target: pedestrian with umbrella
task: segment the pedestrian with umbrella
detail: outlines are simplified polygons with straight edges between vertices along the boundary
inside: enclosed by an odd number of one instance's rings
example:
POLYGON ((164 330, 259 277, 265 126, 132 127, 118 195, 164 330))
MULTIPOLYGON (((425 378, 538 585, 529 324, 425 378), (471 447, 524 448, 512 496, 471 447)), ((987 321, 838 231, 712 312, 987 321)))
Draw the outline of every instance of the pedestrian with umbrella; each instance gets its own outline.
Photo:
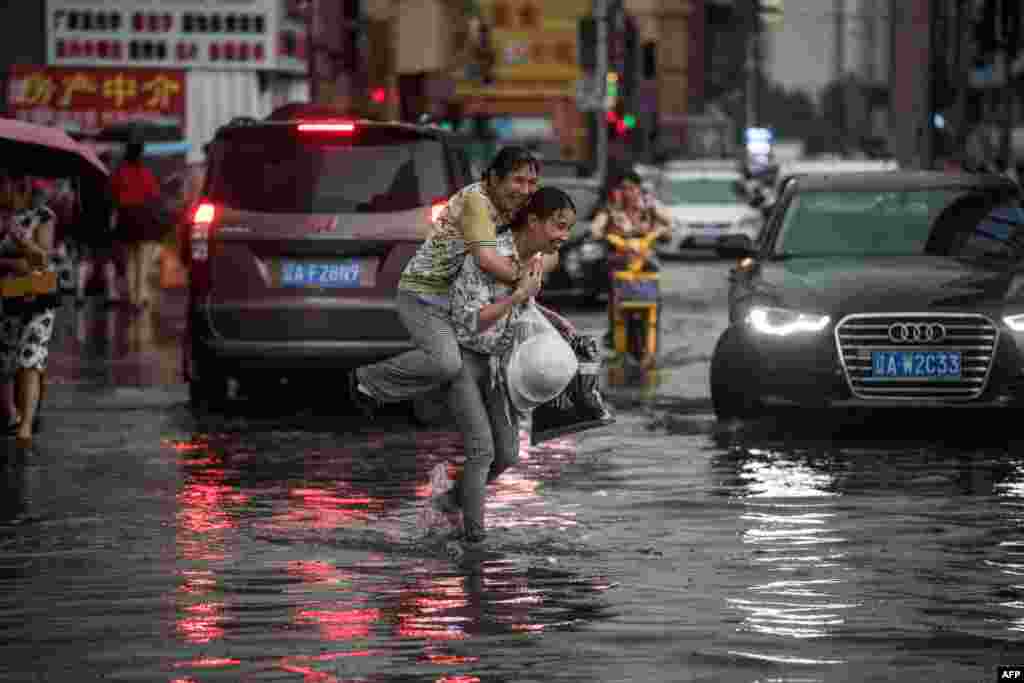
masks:
POLYGON ((104 211, 108 171, 92 151, 72 139, 61 130, 8 119, 0 119, 0 206, 0 292, 4 295, 0 317, 0 408, 6 412, 8 434, 13 433, 22 443, 31 441, 45 387, 44 377, 59 298, 56 277, 45 277, 56 273, 54 246, 55 213, 44 205, 33 205, 31 178, 70 178, 75 183, 82 201, 81 214, 102 226, 106 219, 104 211))

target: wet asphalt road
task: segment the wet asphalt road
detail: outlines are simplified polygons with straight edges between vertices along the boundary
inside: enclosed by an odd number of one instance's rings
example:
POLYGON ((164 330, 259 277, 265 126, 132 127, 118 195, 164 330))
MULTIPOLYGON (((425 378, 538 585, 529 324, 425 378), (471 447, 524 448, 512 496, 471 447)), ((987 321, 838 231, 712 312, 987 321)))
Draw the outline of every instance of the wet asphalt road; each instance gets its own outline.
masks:
MULTIPOLYGON (((799 415, 747 424, 717 425, 710 412, 706 368, 712 345, 725 324, 725 263, 691 258, 668 264, 663 283, 667 301, 661 369, 646 381, 607 387, 620 416, 616 426, 522 450, 522 463, 498 480, 489 507, 492 536, 484 553, 458 565, 446 558, 436 540, 442 525, 424 513, 432 466, 459 459, 459 437, 444 430, 417 429, 398 412, 367 426, 351 420, 341 400, 313 402, 310 386, 291 386, 212 415, 192 415, 177 374, 180 299, 172 297, 157 313, 140 318, 121 311, 64 310, 52 358, 43 433, 28 452, 0 443, 4 463, 0 513, 0 681, 448 681, 995 681, 997 663, 1024 663, 1024 453, 1007 416, 906 415, 869 419, 799 415)), ((584 331, 603 332, 602 310, 569 311, 584 331)), ((318 397, 341 390, 320 385, 318 397)))

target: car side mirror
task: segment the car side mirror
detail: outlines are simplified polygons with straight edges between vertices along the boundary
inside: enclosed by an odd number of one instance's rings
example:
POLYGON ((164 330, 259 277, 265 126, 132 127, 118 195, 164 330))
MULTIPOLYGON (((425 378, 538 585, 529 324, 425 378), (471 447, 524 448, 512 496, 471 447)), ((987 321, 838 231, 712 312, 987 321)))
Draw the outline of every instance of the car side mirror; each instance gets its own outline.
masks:
POLYGON ((748 257, 753 257, 756 253, 756 248, 750 237, 744 234, 732 234, 721 237, 716 245, 716 251, 720 258, 729 258, 742 259, 748 257))

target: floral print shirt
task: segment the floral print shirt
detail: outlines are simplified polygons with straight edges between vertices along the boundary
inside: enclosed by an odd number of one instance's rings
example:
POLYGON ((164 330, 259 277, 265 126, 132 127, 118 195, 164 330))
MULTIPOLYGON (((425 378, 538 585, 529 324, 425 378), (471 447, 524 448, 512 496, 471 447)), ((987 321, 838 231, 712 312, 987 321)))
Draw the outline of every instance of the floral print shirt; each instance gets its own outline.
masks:
POLYGON ((399 282, 399 290, 423 295, 448 296, 452 284, 462 266, 470 244, 495 247, 497 226, 504 225, 510 221, 510 217, 499 211, 486 193, 482 181, 467 186, 451 197, 439 216, 436 227, 406 265, 399 282))
MULTIPOLYGON (((463 266, 452 286, 450 315, 458 343, 462 346, 482 353, 493 354, 503 353, 509 350, 514 341, 516 322, 530 302, 515 306, 510 312, 484 331, 478 331, 480 309, 498 299, 513 294, 514 287, 507 285, 481 269, 474 257, 465 258, 463 266)), ((496 250, 499 255, 510 257, 519 266, 520 260, 516 249, 512 230, 506 230, 497 236, 496 250)))
POLYGON ((20 255, 20 249, 14 239, 33 240, 36 227, 40 225, 53 220, 55 216, 54 212, 47 207, 41 206, 34 208, 24 209, 10 215, 0 237, 0 256, 10 257, 20 255))

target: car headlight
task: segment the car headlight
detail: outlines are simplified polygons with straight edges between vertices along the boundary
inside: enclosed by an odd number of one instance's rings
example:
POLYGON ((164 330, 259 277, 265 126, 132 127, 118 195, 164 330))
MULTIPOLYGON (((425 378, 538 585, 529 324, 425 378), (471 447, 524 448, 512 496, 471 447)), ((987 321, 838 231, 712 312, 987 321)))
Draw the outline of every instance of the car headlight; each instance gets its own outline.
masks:
POLYGON ((763 334, 779 336, 787 336, 792 334, 820 332, 828 326, 831 318, 827 315, 807 314, 792 310, 770 307, 756 306, 751 309, 746 318, 747 323, 756 331, 763 334))
POLYGON ((1013 332, 1024 332, 1024 314, 1016 314, 1018 315, 1004 316, 1003 321, 1013 332))

